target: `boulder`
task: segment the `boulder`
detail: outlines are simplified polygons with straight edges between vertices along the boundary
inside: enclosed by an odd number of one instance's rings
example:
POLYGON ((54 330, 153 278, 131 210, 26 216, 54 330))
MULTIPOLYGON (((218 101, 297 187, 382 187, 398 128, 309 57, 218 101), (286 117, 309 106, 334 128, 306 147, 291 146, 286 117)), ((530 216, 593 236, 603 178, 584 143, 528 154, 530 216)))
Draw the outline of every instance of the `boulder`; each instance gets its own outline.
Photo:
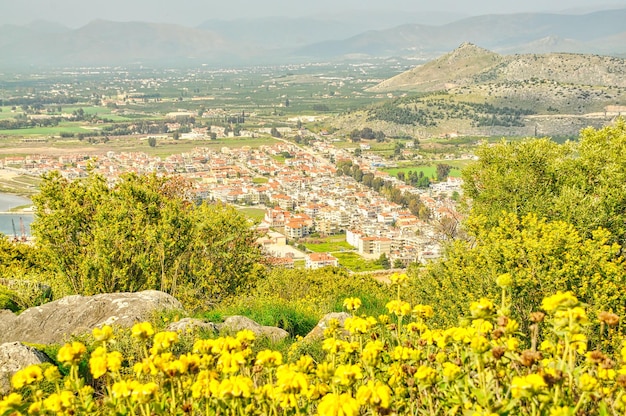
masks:
POLYGON ((215 333, 219 332, 219 327, 215 323, 202 321, 202 320, 194 318, 184 318, 178 321, 170 323, 166 328, 167 331, 182 332, 190 332, 198 329, 203 330, 209 331, 215 333))
POLYGON ((88 333, 97 327, 108 324, 125 327, 129 327, 138 322, 149 320, 156 311, 176 309, 183 309, 181 303, 170 295, 159 291, 149 290, 135 293, 116 293, 87 296, 73 295, 37 307, 29 308, 17 316, 4 310, 0 316, 0 343, 19 341, 30 343, 43 344, 62 343, 68 341, 71 336, 88 333))
POLYGON ((344 323, 347 318, 351 316, 351 315, 345 312, 334 312, 325 315, 318 323, 304 338, 305 341, 311 342, 323 339, 324 337, 324 332, 329 326, 330 321, 334 319, 338 321, 342 329, 344 324, 344 323))
POLYGON ((246 317, 235 315, 227 318, 220 326, 220 330, 229 333, 235 333, 241 330, 247 329, 251 331, 259 338, 265 337, 275 342, 285 339, 289 336, 288 332, 281 328, 269 326, 263 326, 252 320, 246 317))
POLYGON ((18 342, 0 344, 0 396, 7 394, 11 388, 10 380, 13 374, 22 369, 30 365, 37 364, 41 364, 50 361, 49 357, 44 353, 32 347, 26 346, 18 342))

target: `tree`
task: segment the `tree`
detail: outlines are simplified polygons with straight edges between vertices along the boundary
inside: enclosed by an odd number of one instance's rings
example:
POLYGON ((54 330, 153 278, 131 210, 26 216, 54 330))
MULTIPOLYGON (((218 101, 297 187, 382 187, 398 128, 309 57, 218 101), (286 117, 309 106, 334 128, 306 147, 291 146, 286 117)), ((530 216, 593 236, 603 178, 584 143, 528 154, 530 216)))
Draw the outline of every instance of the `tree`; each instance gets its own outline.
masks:
POLYGON ((152 136, 151 135, 148 139, 148 143, 150 147, 156 147, 157 141, 156 137, 152 136))
POLYGON ((271 136, 274 137, 278 138, 282 137, 282 136, 276 127, 272 127, 270 131, 271 136))
POLYGON ((393 268, 404 268, 404 264, 402 260, 400 259, 395 259, 393 263, 393 268))
POLYGON ((256 233, 251 229, 248 220, 231 207, 206 203, 198 205, 190 203, 189 184, 178 178, 169 178, 147 175, 124 174, 112 188, 102 176, 91 173, 85 180, 70 182, 56 172, 43 176, 40 193, 33 198, 38 214, 32 226, 39 250, 49 266, 73 293, 84 294, 152 289, 162 290, 176 296, 190 307, 213 302, 245 289, 251 285, 258 274, 257 263, 261 257, 260 249, 256 244, 256 233))
POLYGON ((492 147, 483 147, 477 151, 478 161, 463 170, 465 195, 472 200, 472 213, 485 216, 488 225, 496 224, 503 211, 514 213, 521 217, 529 213, 553 220, 563 220, 574 225, 583 236, 590 238, 598 227, 606 228, 622 247, 626 247, 626 186, 626 166, 624 159, 626 152, 626 122, 621 118, 612 125, 599 130, 588 128, 582 131, 578 143, 567 142, 561 145, 547 139, 532 139, 512 143, 502 142, 492 147))
POLYGON ((452 168, 450 165, 446 164, 438 164, 436 165, 437 179, 438 181, 442 181, 446 180, 452 168))
POLYGON ((172 136, 174 140, 178 140, 180 137, 180 132, 178 131, 174 131, 172 135, 172 136))
POLYGON ((499 287, 506 280, 506 293, 512 304, 512 312, 515 319, 527 321, 530 313, 539 310, 541 299, 558 291, 573 291, 581 301, 589 304, 596 313, 600 311, 623 311, 626 304, 626 293, 622 289, 626 283, 626 276, 623 272, 624 262, 620 255, 620 246, 610 242, 611 236, 606 230, 596 229, 591 238, 584 238, 573 226, 562 221, 549 222, 530 213, 520 218, 512 213, 502 215, 496 226, 486 227, 485 217, 471 217, 466 224, 470 237, 466 240, 456 240, 449 249, 443 261, 433 264, 423 273, 412 272, 411 292, 415 297, 414 301, 436 305, 441 311, 441 322, 453 323, 469 309, 469 304, 483 297, 497 299, 503 290, 499 287))
POLYGON ((377 261, 384 269, 388 269, 391 267, 390 262, 386 254, 385 253, 381 253, 378 260, 377 261))

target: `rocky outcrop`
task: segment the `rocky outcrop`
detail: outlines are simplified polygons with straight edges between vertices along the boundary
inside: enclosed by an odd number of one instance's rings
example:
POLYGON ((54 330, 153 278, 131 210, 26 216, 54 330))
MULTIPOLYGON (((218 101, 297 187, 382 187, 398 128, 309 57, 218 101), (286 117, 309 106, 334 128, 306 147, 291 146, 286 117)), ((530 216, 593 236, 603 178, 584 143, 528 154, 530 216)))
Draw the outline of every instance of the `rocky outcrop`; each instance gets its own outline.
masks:
POLYGON ((8 311, 0 311, 0 343, 19 341, 24 342, 42 344, 61 343, 66 341, 73 335, 88 333, 94 328, 107 324, 128 327, 137 322, 148 320, 152 317, 155 311, 177 309, 183 310, 181 303, 169 294, 153 290, 132 293, 116 293, 87 296, 73 295, 37 307, 29 308, 18 316, 8 311))
POLYGON ((170 323, 166 328, 167 331, 182 332, 190 332, 196 330, 204 330, 208 332, 219 333, 219 327, 217 324, 210 322, 206 322, 199 319, 193 318, 184 318, 178 321, 170 323))
POLYGON ((318 323, 303 339, 308 342, 313 342, 324 338, 324 331, 329 327, 330 321, 334 319, 338 321, 341 328, 343 328, 344 323, 347 318, 351 316, 351 315, 345 312, 334 312, 325 315, 318 323))
POLYGON ((37 364, 41 364, 50 361, 49 357, 42 352, 34 348, 22 344, 18 342, 0 344, 0 396, 9 392, 11 387, 10 381, 13 374, 18 371, 30 365, 37 364))
POLYGON ((263 326, 252 320, 246 317, 237 315, 228 317, 220 327, 221 331, 229 333, 235 333, 241 330, 247 329, 253 332, 257 337, 261 338, 265 337, 276 342, 286 338, 289 336, 288 332, 278 327, 267 326, 263 326))

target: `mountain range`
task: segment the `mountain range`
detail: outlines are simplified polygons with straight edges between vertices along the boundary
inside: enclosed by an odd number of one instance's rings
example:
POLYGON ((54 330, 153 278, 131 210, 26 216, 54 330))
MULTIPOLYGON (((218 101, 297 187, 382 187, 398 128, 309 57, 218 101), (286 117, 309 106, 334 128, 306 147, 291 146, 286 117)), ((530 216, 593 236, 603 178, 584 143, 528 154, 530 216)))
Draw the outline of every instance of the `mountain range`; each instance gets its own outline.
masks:
POLYGON ((39 21, 25 26, 9 25, 0 26, 0 67, 78 66, 149 65, 233 65, 238 64, 304 62, 353 58, 375 58, 398 57, 424 61, 434 58, 464 42, 472 42, 503 54, 522 53, 569 52, 614 55, 626 55, 626 8, 582 14, 549 14, 545 13, 492 15, 468 17, 430 14, 398 16, 390 13, 373 20, 370 16, 346 16, 341 19, 320 16, 311 18, 293 17, 223 20, 209 20, 194 28, 171 24, 136 22, 117 22, 97 20, 77 29, 70 29, 54 23, 39 21), (392 26, 397 22, 418 22, 392 26), (428 26, 424 21, 434 22, 428 26))

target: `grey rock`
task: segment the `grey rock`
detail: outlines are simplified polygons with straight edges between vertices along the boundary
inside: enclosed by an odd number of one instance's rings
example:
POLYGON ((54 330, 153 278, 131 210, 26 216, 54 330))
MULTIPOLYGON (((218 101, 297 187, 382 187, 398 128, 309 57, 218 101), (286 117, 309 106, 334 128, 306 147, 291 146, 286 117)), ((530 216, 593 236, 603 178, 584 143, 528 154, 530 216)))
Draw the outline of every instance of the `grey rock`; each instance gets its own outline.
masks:
POLYGON ((269 326, 263 326, 252 320, 246 317, 235 315, 227 318, 220 326, 220 330, 229 333, 235 333, 241 330, 247 329, 253 332, 258 338, 266 337, 275 342, 286 338, 289 336, 288 332, 281 328, 269 326))
POLYGON ((26 346, 18 342, 0 344, 0 395, 5 395, 10 391, 11 387, 10 381, 13 374, 22 369, 35 364, 41 364, 50 361, 49 357, 44 353, 32 347, 26 346))
POLYGON ((150 290, 134 293, 116 293, 87 296, 73 295, 36 307, 30 308, 18 315, 8 314, 5 310, 0 316, 0 343, 16 341, 41 344, 61 343, 67 341, 73 335, 78 335, 88 333, 95 328, 105 325, 114 325, 128 328, 138 322, 149 320, 156 311, 178 309, 184 309, 179 301, 170 295, 159 291, 150 290))
POLYGON ((351 316, 351 315, 345 312, 334 312, 325 315, 318 323, 304 338, 305 341, 311 342, 323 339, 324 337, 324 331, 329 327, 330 321, 334 319, 338 321, 342 329, 344 324, 344 323, 347 318, 351 316))
POLYGON ((219 327, 215 323, 202 321, 202 320, 194 318, 184 318, 178 321, 170 323, 165 330, 177 332, 190 332, 198 329, 210 331, 215 333, 219 332, 219 327))

